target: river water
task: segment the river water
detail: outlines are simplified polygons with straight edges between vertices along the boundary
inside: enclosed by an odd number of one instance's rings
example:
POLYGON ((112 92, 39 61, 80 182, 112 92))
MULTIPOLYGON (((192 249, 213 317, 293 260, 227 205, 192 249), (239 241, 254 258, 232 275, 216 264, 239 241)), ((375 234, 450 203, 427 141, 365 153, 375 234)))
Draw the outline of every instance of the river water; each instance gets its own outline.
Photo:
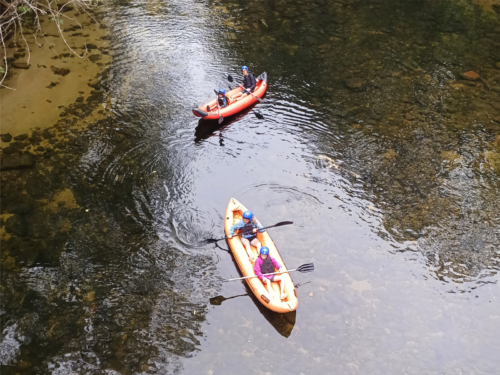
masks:
POLYGON ((88 120, 78 111, 76 120, 90 123, 67 139, 74 122, 67 120, 39 136, 60 139, 53 149, 37 155, 35 168, 2 171, 2 214, 9 214, 4 228, 11 236, 2 242, 2 374, 56 374, 315 374, 491 374, 499 372, 500 320, 499 276, 500 262, 500 16, 492 10, 460 1, 185 1, 115 1, 102 6, 109 32, 112 63, 98 76, 92 101, 103 107, 103 118, 88 120), (294 225, 269 230, 289 268, 313 261, 314 273, 292 275, 300 298, 296 314, 273 314, 255 301, 242 282, 223 283, 224 279, 240 276, 230 254, 215 246, 199 244, 203 238, 222 238, 225 207, 232 196, 251 209, 265 226, 290 219, 294 225), (247 64, 254 73, 268 72, 269 88, 263 102, 220 125, 195 119, 190 110, 212 97, 214 88, 228 88, 227 74, 239 77, 239 66, 247 64), (482 77, 475 81, 463 80, 460 74, 472 70, 482 77))

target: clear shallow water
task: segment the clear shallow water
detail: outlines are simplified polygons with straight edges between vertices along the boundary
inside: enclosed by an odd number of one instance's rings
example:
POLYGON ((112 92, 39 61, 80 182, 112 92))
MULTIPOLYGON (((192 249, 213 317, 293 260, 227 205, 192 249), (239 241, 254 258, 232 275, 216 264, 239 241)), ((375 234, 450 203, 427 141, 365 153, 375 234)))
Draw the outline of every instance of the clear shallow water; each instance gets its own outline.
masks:
POLYGON ((2 245, 16 263, 2 273, 2 360, 4 373, 172 373, 243 374, 336 372, 358 374, 493 374, 498 366, 498 273, 499 264, 498 171, 499 101, 496 37, 500 35, 498 16, 467 6, 400 1, 389 5, 377 2, 117 2, 105 9, 112 37, 113 63, 102 75, 100 90, 109 116, 80 134, 77 141, 38 164, 35 170, 5 173, 4 192, 24 178, 35 209, 24 215, 29 234, 20 231, 2 245), (223 215, 229 198, 236 197, 254 211, 265 225, 292 219, 295 225, 274 229, 271 233, 289 268, 313 261, 317 267, 313 274, 294 274, 300 301, 297 312, 288 316, 270 313, 246 295, 211 305, 210 298, 248 294, 244 283, 223 284, 221 280, 239 275, 231 256, 212 246, 199 246, 200 239, 221 237, 223 215), (221 124, 199 122, 189 110, 211 97, 214 88, 227 86, 227 73, 237 76, 240 65, 247 64, 257 74, 267 70, 270 86, 262 104, 221 124), (37 202, 64 188, 72 190, 78 208, 49 211, 37 202), (473 87, 457 81, 460 72, 473 69, 487 81, 473 87), (253 116, 255 109, 264 115, 264 121, 253 116), (60 230, 66 219, 71 223, 67 231, 60 230))

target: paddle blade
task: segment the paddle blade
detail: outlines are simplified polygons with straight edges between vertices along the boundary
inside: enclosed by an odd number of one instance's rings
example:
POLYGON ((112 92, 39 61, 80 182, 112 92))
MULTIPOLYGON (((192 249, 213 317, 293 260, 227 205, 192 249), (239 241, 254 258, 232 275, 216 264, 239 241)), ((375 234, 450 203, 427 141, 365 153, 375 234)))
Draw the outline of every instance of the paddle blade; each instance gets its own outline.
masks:
POLYGON ((220 240, 214 239, 206 239, 202 241, 202 242, 206 244, 212 243, 216 243, 220 240))
POLYGON ((307 263, 309 264, 304 264, 298 267, 297 270, 298 272, 305 273, 314 271, 314 264, 312 263, 307 263))
POLYGON ((258 112, 254 112, 254 113, 257 118, 262 120, 263 118, 264 120, 264 116, 260 113, 258 112))
POLYGON ((218 306, 222 304, 222 302, 226 299, 222 296, 217 296, 209 299, 211 305, 216 305, 218 306))
POLYGON ((274 225, 274 227, 284 226, 285 225, 290 225, 294 223, 291 221, 283 221, 285 222, 280 222, 274 225))
POLYGON ((220 117, 218 121, 218 122, 220 125, 223 121, 223 117, 220 117))
POLYGON ((214 89, 215 94, 218 95, 218 90, 214 89))
POLYGON ((232 76, 230 75, 229 74, 227 78, 229 82, 233 82, 234 80, 232 76))

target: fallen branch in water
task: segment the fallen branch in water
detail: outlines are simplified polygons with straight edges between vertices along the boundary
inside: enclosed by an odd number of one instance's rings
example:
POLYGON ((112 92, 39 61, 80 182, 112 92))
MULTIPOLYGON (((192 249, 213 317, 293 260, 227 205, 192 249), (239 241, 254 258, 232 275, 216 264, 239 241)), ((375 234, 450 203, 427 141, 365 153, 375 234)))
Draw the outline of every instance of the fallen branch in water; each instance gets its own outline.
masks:
POLYGON ((61 26, 65 19, 83 28, 76 18, 64 15, 63 12, 67 11, 71 3, 79 13, 84 13, 90 17, 96 23, 98 23, 95 19, 89 12, 92 5, 98 5, 98 1, 78 0, 70 0, 63 4, 58 4, 58 0, 0 0, 0 8, 2 12, 0 15, 0 38, 3 51, 3 59, 5 68, 0 66, 0 74, 3 74, 0 80, 0 86, 11 89, 3 84, 8 72, 7 55, 7 49, 5 42, 11 32, 14 33, 14 41, 17 40, 18 29, 28 52, 27 64, 29 65, 31 53, 25 34, 23 27, 27 22, 32 21, 32 25, 37 27, 33 35, 36 44, 40 47, 42 46, 37 39, 38 34, 42 34, 48 44, 49 44, 42 30, 39 15, 50 15, 50 20, 54 22, 64 43, 72 53, 80 58, 84 57, 88 51, 85 44, 85 52, 81 55, 71 48, 64 36, 61 26))

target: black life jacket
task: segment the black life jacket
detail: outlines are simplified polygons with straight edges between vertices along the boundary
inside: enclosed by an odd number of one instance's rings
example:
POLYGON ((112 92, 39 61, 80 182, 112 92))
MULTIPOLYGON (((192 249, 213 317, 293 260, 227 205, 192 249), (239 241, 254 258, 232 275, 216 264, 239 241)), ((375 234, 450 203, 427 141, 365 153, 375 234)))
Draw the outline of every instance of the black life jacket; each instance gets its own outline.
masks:
POLYGON ((276 272, 273 264, 270 257, 269 254, 265 260, 264 259, 261 265, 261 271, 263 274, 276 272))
POLYGON ((222 98, 218 97, 218 102, 220 107, 225 107, 231 103, 229 103, 229 99, 226 93, 222 98))
POLYGON ((250 236, 254 236, 257 234, 253 233, 254 226, 251 222, 249 223, 244 225, 241 229, 241 231, 242 235, 247 236, 252 235, 250 236))

